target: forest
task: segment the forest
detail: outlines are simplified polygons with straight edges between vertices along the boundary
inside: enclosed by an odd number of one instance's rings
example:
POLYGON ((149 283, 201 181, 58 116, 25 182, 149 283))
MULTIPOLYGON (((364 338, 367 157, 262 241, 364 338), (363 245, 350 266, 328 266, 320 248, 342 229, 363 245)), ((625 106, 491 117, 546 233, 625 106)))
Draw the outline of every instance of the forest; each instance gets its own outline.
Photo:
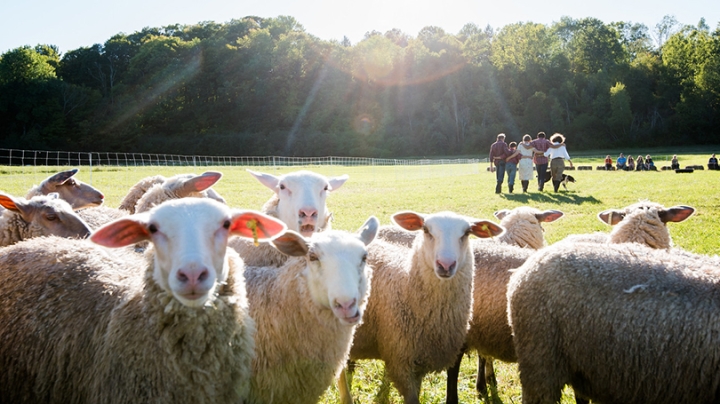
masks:
POLYGON ((37 150, 104 151, 246 156, 259 155, 397 157, 471 155, 485 156, 497 133, 505 133, 511 141, 527 134, 563 132, 574 151, 621 147, 717 144, 720 134, 720 25, 713 30, 702 18, 696 26, 681 24, 668 15, 653 28, 630 22, 605 23, 595 18, 576 19, 564 17, 550 25, 520 22, 497 28, 466 24, 457 34, 432 26, 425 27, 414 37, 399 30, 368 32, 360 42, 322 40, 305 31, 301 23, 289 15, 269 18, 251 16, 222 23, 215 22, 147 28, 131 34, 119 33, 104 42, 61 53, 54 44, 42 44, 11 49, 0 56, 0 143, 5 147, 37 150))

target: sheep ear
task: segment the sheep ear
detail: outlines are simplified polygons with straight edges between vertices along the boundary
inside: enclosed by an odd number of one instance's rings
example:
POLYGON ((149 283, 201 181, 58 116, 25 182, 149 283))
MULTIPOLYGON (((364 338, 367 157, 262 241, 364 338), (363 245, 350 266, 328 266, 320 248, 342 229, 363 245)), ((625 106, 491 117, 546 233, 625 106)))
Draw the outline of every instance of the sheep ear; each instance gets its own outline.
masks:
POLYGON ((473 223, 471 223, 470 230, 471 233, 480 238, 488 238, 500 235, 505 231, 504 228, 492 222, 488 221, 481 220, 473 223))
POLYGON ((618 223, 624 218, 625 214, 623 211, 610 209, 605 211, 601 212, 597 215, 598 219, 604 223, 614 226, 618 223))
POLYGON ((541 222, 552 222, 562 217, 564 214, 563 212, 556 210, 547 210, 543 212, 535 215, 537 219, 541 222))
POLYGON ((253 211, 238 211, 232 216, 230 231, 232 235, 236 235, 256 241, 269 241, 279 234, 287 230, 285 223, 277 219, 261 213, 253 211))
POLYGON ((222 174, 218 172, 206 172, 200 175, 195 176, 187 180, 183 183, 182 189, 185 193, 189 194, 193 192, 200 192, 205 190, 209 188, 217 182, 222 176, 222 174))
POLYGON ((330 188, 328 189, 331 191, 337 190, 339 188, 349 179, 349 175, 346 174, 341 176, 335 177, 330 178, 329 181, 330 188))
POLYGON ((20 212, 19 208, 17 206, 19 201, 16 202, 16 200, 10 196, 5 194, 0 194, 0 206, 4 207, 6 209, 16 212, 20 212))
POLYGON ((61 185, 75 175, 79 170, 76 168, 66 171, 60 172, 50 177, 46 180, 47 184, 55 186, 57 185, 61 185))
POLYGON ((424 225, 424 217, 417 213, 409 211, 396 213, 392 217, 392 221, 399 226, 405 229, 405 230, 414 231, 422 229, 424 225))
POLYGON ((303 237, 303 236, 291 230, 289 230, 284 233, 273 240, 271 242, 275 247, 277 249, 285 255, 298 257, 306 255, 309 250, 309 246, 307 242, 303 237))
POLYGON ((121 247, 133 244, 150 239, 150 233, 147 227, 147 214, 142 213, 125 218, 119 219, 102 226, 93 232, 90 237, 90 240, 95 243, 107 247, 121 247))
POLYGON ((494 216, 499 220, 501 220, 510 213, 510 211, 506 209, 502 209, 495 212, 494 211, 494 216))
POLYGON ((669 208, 665 209, 658 212, 660 218, 663 223, 674 222, 681 222, 685 220, 691 216, 695 212, 694 208, 687 206, 676 206, 669 208))
POLYGON ((267 187, 277 193, 280 180, 279 177, 273 176, 274 175, 259 172, 255 172, 250 170, 247 170, 250 174, 254 176, 259 182, 267 187))
POLYGON ((359 238, 366 246, 372 242, 375 238, 377 234, 379 227, 379 221, 375 216, 371 216, 361 227, 357 232, 359 238))

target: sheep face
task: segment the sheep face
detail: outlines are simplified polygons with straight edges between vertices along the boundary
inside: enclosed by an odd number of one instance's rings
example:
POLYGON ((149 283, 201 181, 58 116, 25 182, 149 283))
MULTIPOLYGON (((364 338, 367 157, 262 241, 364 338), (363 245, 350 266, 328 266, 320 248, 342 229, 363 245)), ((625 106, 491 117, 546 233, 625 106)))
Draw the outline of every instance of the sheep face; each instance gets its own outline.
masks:
POLYGON ((40 192, 43 194, 58 193, 61 199, 68 201, 74 210, 89 207, 98 206, 102 205, 105 196, 98 190, 90 185, 77 180, 73 177, 79 170, 76 168, 71 170, 60 172, 49 177, 42 182, 40 186, 40 192))
POLYGON ((313 301, 320 306, 331 310, 337 319, 343 324, 350 326, 357 324, 361 319, 366 305, 369 285, 370 270, 366 265, 367 251, 366 246, 375 238, 380 222, 373 216, 354 234, 337 231, 328 231, 314 234, 311 238, 307 239, 291 230, 274 240, 273 244, 281 251, 291 256, 305 256, 306 268, 304 275, 307 280, 308 288, 313 301))
POLYGON ((627 207, 621 210, 607 210, 598 214, 598 218, 603 222, 615 226, 609 237, 609 243, 617 243, 634 242, 644 244, 652 248, 669 248, 673 244, 666 223, 671 222, 681 222, 687 219, 694 213, 695 209, 688 206, 675 206, 668 209, 656 203, 645 201, 627 207))
POLYGON ((91 237, 92 241, 108 247, 119 247, 147 240, 154 244, 153 280, 168 291, 180 302, 189 307, 202 307, 213 299, 216 285, 226 281, 228 274, 226 251, 228 237, 236 235, 261 241, 267 241, 287 228, 278 220, 257 212, 232 210, 213 200, 189 198, 168 201, 145 213, 136 214, 110 223, 97 230, 91 237))
POLYGON ((0 194, 0 205, 9 210, 17 213, 28 225, 30 236, 46 236, 53 235, 72 238, 74 237, 83 238, 87 237, 91 231, 89 227, 73 210, 69 203, 61 199, 57 193, 51 193, 47 195, 35 196, 28 201, 21 198, 13 198, 7 195, 0 194))
POLYGON ((441 279, 451 279, 455 274, 458 268, 469 264, 464 261, 474 259, 469 252, 468 238, 471 233, 481 238, 490 237, 502 234, 503 228, 489 221, 479 221, 471 220, 450 212, 444 212, 428 215, 423 215, 413 212, 399 212, 392 217, 393 222, 404 229, 412 231, 423 230, 421 253, 426 265, 433 268, 436 276, 441 279))
POLYGON ((277 209, 279 218, 286 223, 289 229, 300 233, 305 237, 309 237, 326 223, 329 218, 326 205, 326 200, 328 192, 338 189, 348 179, 347 175, 329 178, 309 171, 300 171, 286 174, 281 176, 249 171, 256 179, 276 193, 279 201, 277 209))

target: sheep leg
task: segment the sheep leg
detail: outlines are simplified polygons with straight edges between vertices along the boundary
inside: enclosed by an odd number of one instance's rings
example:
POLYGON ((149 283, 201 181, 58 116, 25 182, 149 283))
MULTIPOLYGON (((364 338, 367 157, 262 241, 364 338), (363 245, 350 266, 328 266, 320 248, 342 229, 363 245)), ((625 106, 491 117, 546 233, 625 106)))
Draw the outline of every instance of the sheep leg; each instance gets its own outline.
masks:
POLYGON ((399 393, 403 398, 405 404, 420 404, 419 397, 420 395, 421 385, 424 374, 418 372, 413 369, 399 369, 395 367, 391 367, 386 365, 386 370, 387 374, 392 381, 399 393))
MULTIPOLYGON (((482 357, 484 364, 484 380, 486 385, 484 390, 486 395, 487 391, 487 384, 493 387, 497 387, 497 381, 496 376, 494 370, 493 361, 493 357, 482 357)), ((480 363, 479 366, 480 369, 480 363)))
POLYGON ((446 404, 458 404, 459 400, 458 395, 458 381, 461 364, 466 348, 464 345, 455 362, 451 367, 447 369, 446 397, 446 404))
POLYGON ((341 372, 338 382, 338 387, 341 400, 341 404, 353 404, 353 401, 351 393, 353 375, 356 365, 356 361, 348 360, 345 367, 341 372))

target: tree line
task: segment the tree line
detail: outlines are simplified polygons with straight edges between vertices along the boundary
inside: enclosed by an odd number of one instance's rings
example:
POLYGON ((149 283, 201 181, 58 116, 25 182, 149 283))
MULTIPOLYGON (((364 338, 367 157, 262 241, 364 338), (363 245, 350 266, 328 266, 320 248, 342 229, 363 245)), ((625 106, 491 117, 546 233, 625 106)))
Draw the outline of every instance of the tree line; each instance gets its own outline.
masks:
POLYGON ((0 55, 0 138, 6 148, 223 155, 352 156, 387 157, 485 154, 498 133, 504 132, 512 140, 540 131, 565 133, 574 150, 654 145, 716 144, 720 130, 720 24, 713 32, 703 19, 695 26, 681 24, 668 15, 653 28, 629 22, 605 23, 595 18, 575 19, 564 17, 549 26, 525 21, 496 29, 467 24, 456 35, 434 26, 425 27, 414 37, 396 29, 384 33, 368 32, 360 42, 322 40, 306 32, 293 17, 262 18, 252 16, 223 23, 210 22, 149 28, 127 35, 121 32, 103 43, 60 53, 55 45, 44 44, 17 48, 0 55))

